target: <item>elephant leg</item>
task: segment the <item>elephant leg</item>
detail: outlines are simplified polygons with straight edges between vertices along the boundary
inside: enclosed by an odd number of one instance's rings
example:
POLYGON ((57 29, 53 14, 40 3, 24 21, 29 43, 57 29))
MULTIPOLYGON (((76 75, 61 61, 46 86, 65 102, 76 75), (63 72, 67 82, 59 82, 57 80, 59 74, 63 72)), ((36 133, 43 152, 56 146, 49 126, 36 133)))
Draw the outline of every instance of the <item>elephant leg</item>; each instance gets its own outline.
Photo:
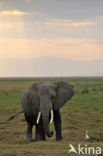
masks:
POLYGON ((32 141, 32 130, 33 124, 32 124, 28 122, 27 121, 28 126, 27 127, 27 139, 30 141, 32 141))
POLYGON ((54 111, 54 123, 56 134, 56 139, 57 141, 62 140, 62 136, 61 125, 61 117, 59 109, 58 111, 54 111))
POLYGON ((46 137, 41 124, 37 124, 39 125, 36 125, 35 137, 35 141, 42 141, 46 140, 46 137))

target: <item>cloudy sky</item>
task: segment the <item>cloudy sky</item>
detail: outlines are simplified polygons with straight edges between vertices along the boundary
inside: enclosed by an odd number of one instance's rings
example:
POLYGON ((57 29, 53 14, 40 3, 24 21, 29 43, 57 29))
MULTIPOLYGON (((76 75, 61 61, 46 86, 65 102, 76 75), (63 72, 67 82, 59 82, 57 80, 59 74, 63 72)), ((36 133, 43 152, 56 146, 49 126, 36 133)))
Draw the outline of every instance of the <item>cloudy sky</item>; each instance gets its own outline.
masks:
MULTIPOLYGON (((103 59, 103 0, 0 0, 0 59, 2 60, 11 58, 13 59, 24 58, 22 59, 29 58, 34 58, 34 59, 48 56, 53 57, 57 57, 66 58, 75 61, 92 61, 100 59, 103 59)), ((2 69, 3 71, 3 66, 2 69)))

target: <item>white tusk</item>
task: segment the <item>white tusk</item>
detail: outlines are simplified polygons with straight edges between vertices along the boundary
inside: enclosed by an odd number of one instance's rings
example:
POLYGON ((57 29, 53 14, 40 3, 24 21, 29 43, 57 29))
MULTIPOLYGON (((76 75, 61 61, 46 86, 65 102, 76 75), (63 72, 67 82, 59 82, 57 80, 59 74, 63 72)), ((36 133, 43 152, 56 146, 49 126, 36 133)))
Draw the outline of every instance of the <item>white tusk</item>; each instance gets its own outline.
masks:
POLYGON ((50 125, 53 121, 53 110, 51 110, 51 116, 50 125))
POLYGON ((41 113, 40 111, 38 114, 37 120, 37 124, 38 124, 40 119, 41 113))

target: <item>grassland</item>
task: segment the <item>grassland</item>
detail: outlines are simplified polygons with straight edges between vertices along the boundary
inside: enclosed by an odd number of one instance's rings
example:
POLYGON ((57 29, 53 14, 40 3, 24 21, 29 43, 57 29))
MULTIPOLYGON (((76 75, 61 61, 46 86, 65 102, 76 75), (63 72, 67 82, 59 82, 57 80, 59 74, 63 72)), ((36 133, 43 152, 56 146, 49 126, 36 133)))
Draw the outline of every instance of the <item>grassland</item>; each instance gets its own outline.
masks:
MULTIPOLYGON (((67 156, 70 143, 74 145, 77 149, 77 145, 80 144, 83 146, 86 144, 93 147, 100 146, 103 150, 103 78, 1 78, 0 81, 0 156, 57 156, 67 156), (23 93, 33 82, 38 81, 43 81, 47 80, 52 81, 57 80, 57 79, 66 81, 74 85, 74 89, 75 93, 72 99, 68 102, 65 105, 61 110, 62 120, 63 140, 58 143, 55 139, 55 134, 51 139, 47 138, 47 141, 43 142, 28 142, 26 139, 26 123, 23 114, 19 116, 10 122, 5 121, 12 115, 22 110, 20 103, 20 99, 23 93), (85 139, 85 131, 88 130, 90 138, 87 142, 85 139)), ((51 125, 51 129, 55 129, 53 125, 51 125)), ((70 156, 77 155, 72 153, 71 153, 70 156)), ((35 130, 34 128, 33 134, 35 130)))

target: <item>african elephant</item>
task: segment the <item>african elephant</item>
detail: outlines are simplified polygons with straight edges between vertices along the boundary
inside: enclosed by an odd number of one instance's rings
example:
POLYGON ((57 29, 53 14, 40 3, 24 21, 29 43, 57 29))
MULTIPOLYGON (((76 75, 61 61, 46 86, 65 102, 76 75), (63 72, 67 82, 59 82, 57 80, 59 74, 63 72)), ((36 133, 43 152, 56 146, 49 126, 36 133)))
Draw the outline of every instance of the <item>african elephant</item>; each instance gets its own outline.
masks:
POLYGON ((36 127, 35 136, 34 140, 37 141, 46 140, 46 134, 48 137, 52 137, 53 135, 53 131, 50 131, 49 127, 49 123, 53 123, 51 122, 54 121, 54 123, 56 134, 56 140, 58 140, 58 141, 62 139, 61 124, 61 120, 60 109, 73 95, 73 86, 67 83, 68 82, 60 81, 50 82, 46 81, 48 82, 43 82, 33 83, 30 88, 26 91, 22 97, 21 102, 23 109, 24 115, 27 122, 27 139, 31 141, 32 139, 32 129, 34 124, 36 127))

